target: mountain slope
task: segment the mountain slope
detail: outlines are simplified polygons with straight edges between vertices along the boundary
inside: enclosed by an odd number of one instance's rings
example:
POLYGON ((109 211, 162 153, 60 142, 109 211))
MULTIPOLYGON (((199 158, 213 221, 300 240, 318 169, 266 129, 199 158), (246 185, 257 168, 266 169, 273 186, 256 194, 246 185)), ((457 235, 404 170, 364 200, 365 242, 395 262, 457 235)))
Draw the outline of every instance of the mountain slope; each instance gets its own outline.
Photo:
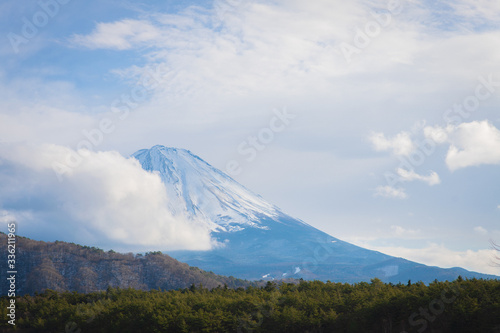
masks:
POLYGON ((459 268, 445 269, 427 266, 358 247, 333 237, 305 223, 286 214, 276 207, 255 194, 187 150, 155 146, 150 149, 141 150, 131 155, 139 161, 144 169, 151 172, 158 172, 165 184, 170 202, 170 210, 175 214, 185 214, 192 218, 201 219, 211 231, 212 237, 223 245, 210 251, 179 251, 169 253, 176 259, 201 268, 225 275, 231 275, 248 279, 278 279, 291 277, 296 278, 328 280, 343 282, 367 281, 375 277, 387 282, 405 282, 410 279, 428 282, 435 280, 451 280, 461 275, 465 277, 492 278, 493 276, 470 272, 459 268))
MULTIPOLYGON (((172 289, 187 288, 194 284, 212 288, 226 284, 230 287, 248 286, 249 282, 229 277, 218 276, 210 272, 204 272, 198 268, 189 266, 161 253, 151 253, 144 255, 122 254, 111 251, 105 252, 97 248, 92 248, 64 242, 50 242, 36 241, 17 236, 16 251, 16 286, 18 295, 31 294, 48 289, 60 291, 68 290, 87 293, 95 291, 106 290, 108 286, 146 290, 155 289, 172 289)), ((8 283, 1 283, 0 288, 0 295, 7 295, 8 283)), ((7 238, 4 233, 0 233, 0 242, 7 244, 7 238)), ((1 278, 5 281, 6 269, 1 273, 1 278)))

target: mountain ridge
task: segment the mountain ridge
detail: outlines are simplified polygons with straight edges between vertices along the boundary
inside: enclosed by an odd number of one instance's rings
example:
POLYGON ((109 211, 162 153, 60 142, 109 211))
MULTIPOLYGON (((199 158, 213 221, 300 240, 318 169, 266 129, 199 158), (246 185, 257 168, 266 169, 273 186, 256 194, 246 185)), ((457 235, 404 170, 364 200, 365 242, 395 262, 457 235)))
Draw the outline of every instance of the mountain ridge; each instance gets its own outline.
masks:
POLYGON ((459 276, 468 277, 497 278, 496 276, 472 272, 459 268, 446 269, 428 266, 359 247, 331 236, 296 218, 289 216, 276 206, 271 204, 188 150, 157 145, 149 149, 142 149, 132 155, 146 171, 158 173, 166 187, 168 196, 175 207, 173 213, 184 213, 193 218, 199 218, 206 222, 211 232, 211 236, 222 246, 208 251, 174 251, 168 252, 172 257, 192 265, 224 275, 231 275, 251 280, 266 279, 279 279, 285 277, 352 282, 368 281, 376 277, 385 282, 405 282, 409 280, 420 280, 427 283, 437 280, 453 280, 459 276))

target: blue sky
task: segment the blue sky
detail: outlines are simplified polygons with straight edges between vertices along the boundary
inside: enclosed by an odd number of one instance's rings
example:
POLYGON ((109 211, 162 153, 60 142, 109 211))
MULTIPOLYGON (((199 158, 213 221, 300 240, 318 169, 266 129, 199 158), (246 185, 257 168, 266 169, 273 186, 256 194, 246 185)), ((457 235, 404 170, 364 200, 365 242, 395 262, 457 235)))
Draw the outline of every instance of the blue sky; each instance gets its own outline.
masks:
MULTIPOLYGON (((214 1, 64 1, 48 0, 19 2, 7 0, 0 3, 0 101, 0 185, 0 210, 4 220, 15 218, 26 227, 25 234, 34 238, 78 240, 71 235, 76 224, 90 223, 89 207, 76 204, 91 197, 91 191, 82 197, 81 186, 101 178, 75 173, 73 181, 60 185, 52 169, 53 158, 79 149, 104 119, 112 121, 108 131, 90 147, 97 153, 84 169, 95 174, 108 157, 114 166, 122 157, 157 144, 189 149, 283 210, 336 237, 382 252, 444 267, 460 266, 483 272, 498 273, 499 267, 492 267, 493 255, 489 239, 500 241, 500 138, 499 3, 491 0, 419 1, 352 1, 300 0, 254 1, 226 0, 214 1), (279 128, 271 124, 277 113, 290 116, 279 128), (52 223, 59 227, 59 234, 41 230, 52 223), (78 196, 71 189, 79 185, 78 196)), ((112 178, 107 185, 94 188, 95 197, 109 198, 119 178, 112 178)), ((98 205, 98 211, 109 218, 113 209, 104 202, 98 205)), ((186 248, 195 241, 186 239, 186 248)))

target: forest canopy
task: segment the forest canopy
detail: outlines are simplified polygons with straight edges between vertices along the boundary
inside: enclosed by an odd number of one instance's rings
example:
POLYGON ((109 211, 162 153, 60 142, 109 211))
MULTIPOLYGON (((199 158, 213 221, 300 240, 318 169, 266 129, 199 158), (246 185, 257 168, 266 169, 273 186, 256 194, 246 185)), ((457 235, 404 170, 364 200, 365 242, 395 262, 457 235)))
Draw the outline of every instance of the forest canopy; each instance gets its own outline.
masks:
MULTIPOLYGON (((362 332, 482 332, 500 332, 500 280, 459 279, 452 282, 436 282, 426 285, 422 283, 386 284, 377 279, 371 281, 352 284, 314 281, 294 283, 279 283, 269 282, 264 286, 232 289, 225 286, 211 289, 193 285, 189 288, 168 291, 109 288, 105 291, 88 293, 46 291, 32 296, 28 295, 16 298, 16 328, 26 332, 155 332, 362 332)), ((1 317, 6 318, 9 299, 4 297, 0 299, 1 317)), ((12 327, 4 320, 0 329, 6 332, 13 331, 12 327)))

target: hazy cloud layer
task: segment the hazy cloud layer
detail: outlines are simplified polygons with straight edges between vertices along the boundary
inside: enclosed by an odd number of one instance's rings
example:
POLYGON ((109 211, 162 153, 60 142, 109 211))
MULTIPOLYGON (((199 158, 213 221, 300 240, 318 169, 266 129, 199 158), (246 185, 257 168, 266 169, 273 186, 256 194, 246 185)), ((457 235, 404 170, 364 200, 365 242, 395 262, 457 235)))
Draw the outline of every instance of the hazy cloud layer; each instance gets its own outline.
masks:
POLYGON ((398 257, 402 257, 406 259, 425 264, 435 266, 446 268, 461 267, 472 271, 476 271, 489 274, 498 275, 498 268, 496 263, 496 259, 497 252, 493 249, 458 251, 454 251, 447 248, 443 245, 432 243, 425 247, 415 249, 400 247, 376 247, 367 245, 368 248, 398 257))

